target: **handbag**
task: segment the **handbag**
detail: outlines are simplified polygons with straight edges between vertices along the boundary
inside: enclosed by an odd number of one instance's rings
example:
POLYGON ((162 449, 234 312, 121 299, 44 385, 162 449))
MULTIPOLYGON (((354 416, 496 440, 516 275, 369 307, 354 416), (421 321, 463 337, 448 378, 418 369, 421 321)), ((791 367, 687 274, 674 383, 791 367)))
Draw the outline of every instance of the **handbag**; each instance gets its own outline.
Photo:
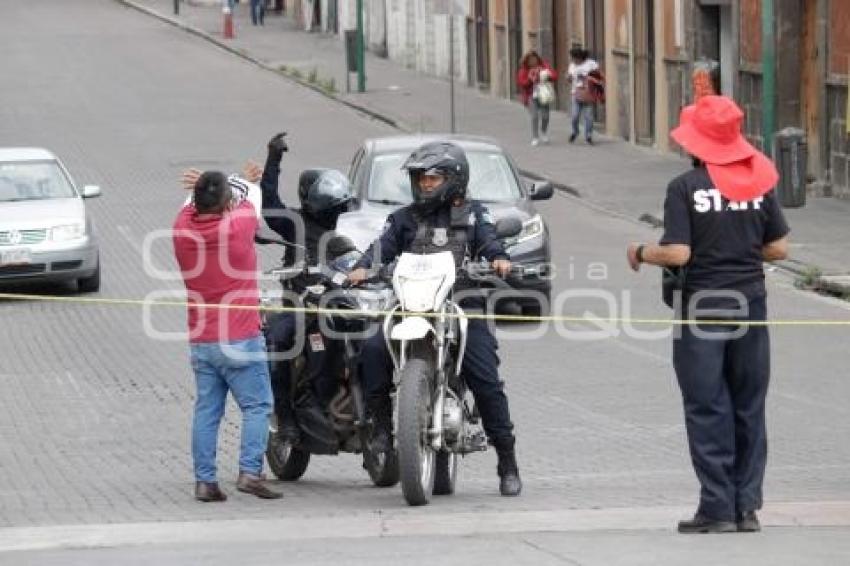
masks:
POLYGON ((575 97, 577 101, 586 104, 593 104, 597 101, 591 89, 587 85, 583 85, 576 88, 575 97))
POLYGON ((532 97, 536 100, 538 104, 546 106, 550 105, 554 99, 554 90, 550 82, 538 82, 534 87, 532 97))

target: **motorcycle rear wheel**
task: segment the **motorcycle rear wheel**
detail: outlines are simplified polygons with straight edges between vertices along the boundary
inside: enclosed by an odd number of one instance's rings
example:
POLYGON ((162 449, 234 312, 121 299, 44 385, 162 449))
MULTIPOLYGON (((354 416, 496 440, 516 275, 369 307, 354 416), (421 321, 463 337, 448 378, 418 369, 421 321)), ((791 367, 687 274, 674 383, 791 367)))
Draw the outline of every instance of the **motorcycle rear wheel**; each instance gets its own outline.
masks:
POLYGON ((400 477, 404 498, 411 507, 428 504, 434 487, 436 453, 431 446, 429 434, 432 419, 431 376, 434 368, 427 360, 412 356, 402 369, 398 397, 398 427, 397 436, 400 477))

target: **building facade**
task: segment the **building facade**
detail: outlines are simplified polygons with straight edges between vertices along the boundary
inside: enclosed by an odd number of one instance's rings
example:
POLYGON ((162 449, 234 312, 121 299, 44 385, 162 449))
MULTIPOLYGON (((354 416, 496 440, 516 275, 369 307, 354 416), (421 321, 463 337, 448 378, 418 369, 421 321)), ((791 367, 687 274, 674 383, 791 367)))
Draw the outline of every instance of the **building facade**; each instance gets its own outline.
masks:
MULTIPOLYGON (((696 68, 712 68, 716 91, 733 97, 745 112, 745 133, 754 144, 772 154, 774 134, 787 127, 801 128, 806 134, 809 178, 821 192, 850 199, 850 144, 848 140, 848 77, 850 73, 850 0, 362 0, 368 49, 414 70, 448 78, 451 58, 456 78, 495 96, 517 98, 516 75, 520 58, 530 49, 535 49, 559 71, 557 108, 569 110, 569 89, 566 79, 570 48, 576 44, 587 48, 603 69, 606 79, 606 103, 597 107, 596 122, 609 135, 665 151, 678 151, 667 134, 677 124, 680 109, 693 101, 691 77, 696 68)), ((306 28, 340 33, 356 27, 356 0, 289 0, 306 28)))
POLYGON ((667 135, 677 123, 680 109, 692 101, 691 76, 697 67, 712 68, 716 91, 734 98, 745 112, 745 132, 752 143, 772 154, 774 134, 788 126, 804 130, 808 149, 808 173, 816 188, 825 193, 850 199, 850 162, 848 158, 847 91, 850 72, 850 0, 468 0, 469 81, 496 96, 516 97, 514 78, 518 60, 528 49, 536 49, 560 72, 558 106, 565 110, 569 104, 565 77, 571 45, 583 45, 600 64, 606 76, 606 104, 597 109, 597 121, 609 135, 667 151, 678 151, 667 135))

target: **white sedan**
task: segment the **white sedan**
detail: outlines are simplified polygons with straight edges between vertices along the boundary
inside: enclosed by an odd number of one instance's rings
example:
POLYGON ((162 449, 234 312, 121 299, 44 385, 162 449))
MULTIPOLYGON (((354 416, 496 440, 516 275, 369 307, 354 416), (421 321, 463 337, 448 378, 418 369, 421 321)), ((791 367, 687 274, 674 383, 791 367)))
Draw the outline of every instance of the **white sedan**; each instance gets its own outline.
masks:
POLYGON ((48 150, 35 148, 0 148, 0 282, 31 280, 60 281, 76 281, 79 290, 83 292, 96 292, 100 285, 99 249, 91 220, 87 214, 83 199, 99 196, 101 192, 98 186, 86 186, 78 190, 67 170, 58 158, 48 150))

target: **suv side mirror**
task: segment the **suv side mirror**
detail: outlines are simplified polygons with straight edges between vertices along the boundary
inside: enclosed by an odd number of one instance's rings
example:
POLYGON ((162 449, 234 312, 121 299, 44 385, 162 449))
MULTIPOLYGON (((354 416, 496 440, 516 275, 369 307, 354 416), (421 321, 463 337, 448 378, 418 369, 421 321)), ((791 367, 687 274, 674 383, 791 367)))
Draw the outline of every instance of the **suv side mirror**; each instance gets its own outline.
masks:
POLYGON ((81 194, 82 198, 92 198, 97 197, 101 195, 101 190, 99 186, 93 185, 84 186, 81 194))
POLYGON ((520 234, 523 228, 522 222, 516 216, 509 216, 499 219, 496 223, 495 228, 497 237, 501 239, 511 238, 520 234))
POLYGON ((554 192, 554 188, 551 182, 547 181, 535 181, 529 189, 529 196, 531 200, 546 200, 552 197, 554 192))

